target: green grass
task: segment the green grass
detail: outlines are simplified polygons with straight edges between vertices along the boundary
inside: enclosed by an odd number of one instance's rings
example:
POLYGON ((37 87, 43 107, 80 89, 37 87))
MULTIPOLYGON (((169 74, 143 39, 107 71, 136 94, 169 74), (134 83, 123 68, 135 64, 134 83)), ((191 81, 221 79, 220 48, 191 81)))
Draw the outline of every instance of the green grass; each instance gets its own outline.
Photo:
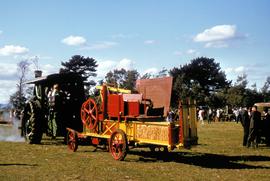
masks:
POLYGON ((171 152, 165 155, 153 155, 146 149, 135 149, 130 151, 123 162, 114 161, 110 154, 99 149, 95 151, 95 148, 91 146, 79 146, 78 151, 74 153, 69 151, 66 146, 57 142, 43 141, 41 145, 29 145, 25 143, 5 142, 0 142, 0 180, 101 180, 240 180, 270 180, 270 149, 262 145, 257 149, 248 149, 242 146, 242 125, 234 123, 217 123, 198 125, 199 145, 189 150, 179 150, 171 152))

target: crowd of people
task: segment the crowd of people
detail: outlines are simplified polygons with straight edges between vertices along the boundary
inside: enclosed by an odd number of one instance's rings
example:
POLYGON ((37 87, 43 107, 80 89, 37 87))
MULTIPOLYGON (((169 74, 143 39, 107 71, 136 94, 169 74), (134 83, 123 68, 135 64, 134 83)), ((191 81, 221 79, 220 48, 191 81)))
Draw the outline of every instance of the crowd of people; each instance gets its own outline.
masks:
POLYGON ((267 145, 270 146, 270 116, 269 111, 267 107, 266 106, 261 114, 257 109, 257 105, 252 107, 248 108, 247 107, 241 108, 236 108, 229 110, 225 112, 224 110, 220 109, 213 109, 209 108, 205 109, 201 108, 198 108, 197 113, 198 117, 198 121, 202 124, 204 124, 204 120, 207 120, 209 124, 213 121, 217 122, 222 121, 234 121, 237 123, 241 123, 243 127, 244 132, 243 139, 243 146, 257 148, 259 143, 263 142, 267 145))
POLYGON ((264 108, 262 115, 261 114, 257 109, 257 106, 253 106, 252 108, 243 108, 241 112, 240 113, 240 120, 242 124, 244 131, 243 142, 243 146, 257 148, 259 143, 263 142, 268 146, 270 146, 270 135, 269 131, 270 125, 270 116, 268 108, 264 108))
POLYGON ((207 120, 208 123, 210 123, 214 121, 214 122, 218 122, 225 119, 222 119, 224 114, 224 111, 222 109, 218 108, 219 109, 203 108, 198 108, 197 113, 199 122, 202 124, 204 124, 204 120, 207 120))

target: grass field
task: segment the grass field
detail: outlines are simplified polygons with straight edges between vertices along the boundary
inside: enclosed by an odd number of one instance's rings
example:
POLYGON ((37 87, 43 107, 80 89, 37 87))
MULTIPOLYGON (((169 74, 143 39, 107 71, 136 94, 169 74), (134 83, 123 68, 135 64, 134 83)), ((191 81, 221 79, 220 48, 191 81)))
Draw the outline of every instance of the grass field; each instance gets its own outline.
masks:
POLYGON ((135 149, 130 151, 124 162, 114 161, 109 153, 95 148, 91 146, 79 146, 78 151, 74 153, 67 150, 66 145, 63 145, 58 142, 43 141, 41 145, 30 145, 20 142, 0 142, 0 180, 101 180, 240 180, 270 180, 270 149, 262 145, 257 149, 248 149, 242 146, 242 126, 233 122, 227 122, 225 123, 217 123, 198 125, 199 145, 189 150, 179 150, 171 152, 165 155, 153 155, 146 149, 135 149))

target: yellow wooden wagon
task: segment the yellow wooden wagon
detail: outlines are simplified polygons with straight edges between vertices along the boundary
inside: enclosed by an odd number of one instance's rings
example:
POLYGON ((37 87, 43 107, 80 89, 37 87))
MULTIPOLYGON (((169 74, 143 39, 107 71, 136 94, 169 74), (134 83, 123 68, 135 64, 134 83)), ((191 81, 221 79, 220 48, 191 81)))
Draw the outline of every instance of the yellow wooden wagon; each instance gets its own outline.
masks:
POLYGON ((108 145, 109 150, 115 160, 123 160, 131 147, 148 147, 153 151, 170 151, 177 148, 188 148, 197 143, 198 139, 197 132, 196 109, 195 101, 189 100, 179 101, 179 106, 177 111, 173 112, 170 109, 170 105, 172 81, 170 76, 165 78, 151 79, 137 81, 137 87, 138 93, 133 94, 128 90, 114 88, 106 85, 97 87, 100 91, 100 95, 99 100, 90 98, 83 103, 81 110, 81 117, 84 127, 82 133, 68 128, 68 146, 71 150, 76 151, 78 147, 78 139, 83 138, 89 138, 92 145, 108 145))

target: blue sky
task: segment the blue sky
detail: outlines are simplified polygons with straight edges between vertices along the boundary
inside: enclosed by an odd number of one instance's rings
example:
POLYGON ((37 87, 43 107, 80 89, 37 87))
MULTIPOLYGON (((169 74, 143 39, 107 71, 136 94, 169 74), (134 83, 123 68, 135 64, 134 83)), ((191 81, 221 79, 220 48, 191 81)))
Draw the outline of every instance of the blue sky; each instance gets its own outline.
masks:
MULTIPOLYGON (((269 75, 270 77, 270 64, 267 59, 270 55, 270 10, 270 1, 264 0, 257 1, 253 0, 224 1, 206 0, 202 1, 190 0, 175 0, 168 1, 146 0, 127 1, 81 0, 76 1, 66 0, 48 0, 44 1, 34 0, 2 0, 0 9, 0 103, 7 103, 10 94, 14 93, 16 89, 17 76, 16 65, 19 61, 27 59, 31 61, 34 57, 38 57, 39 67, 47 74, 57 72, 60 66, 61 61, 66 61, 72 56, 76 54, 95 58, 99 64, 98 71, 98 79, 102 78, 108 71, 117 68, 136 69, 142 74, 146 72, 156 73, 164 67, 168 69, 188 63, 194 58, 204 56, 215 59, 226 73, 228 80, 235 80, 237 76, 246 73, 250 84, 256 83, 259 90, 269 75)), ((30 70, 35 70, 33 65, 30 70)))

